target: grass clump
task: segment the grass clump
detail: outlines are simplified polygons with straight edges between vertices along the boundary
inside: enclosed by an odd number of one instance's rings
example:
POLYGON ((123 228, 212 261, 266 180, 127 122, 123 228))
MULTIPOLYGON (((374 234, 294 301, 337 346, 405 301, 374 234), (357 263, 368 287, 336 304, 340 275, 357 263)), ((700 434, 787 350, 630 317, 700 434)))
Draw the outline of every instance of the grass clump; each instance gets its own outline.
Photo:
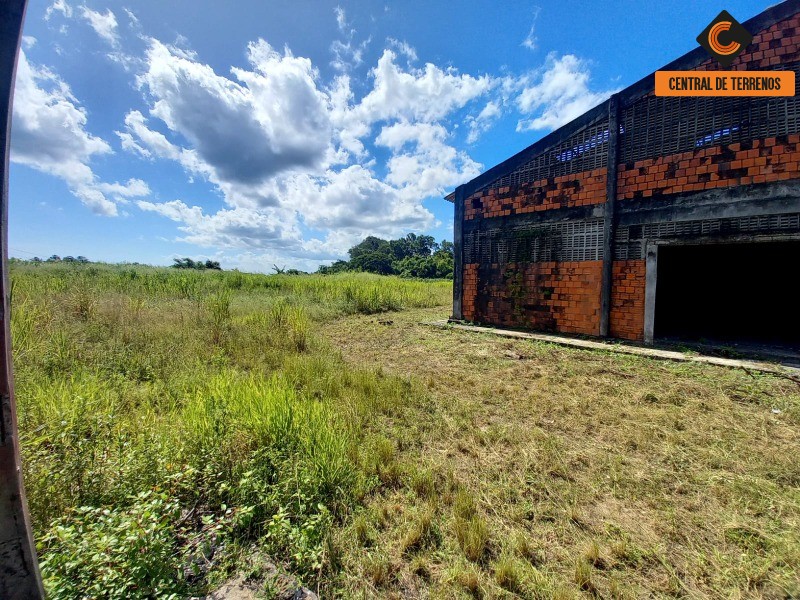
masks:
POLYGON ((400 542, 400 548, 403 553, 410 553, 425 549, 435 548, 440 543, 441 535, 435 520, 433 509, 428 508, 423 510, 412 519, 407 529, 400 542))
POLYGON ((366 514, 362 512, 355 516, 352 525, 352 539, 358 544, 365 547, 371 545, 373 538, 373 533, 371 524, 366 514))
POLYGON ((580 589, 590 592, 594 591, 595 588, 593 580, 593 570, 592 565, 580 558, 575 564, 574 575, 574 581, 580 589))
POLYGON ((434 475, 430 470, 424 469, 415 469, 411 475, 410 486, 417 496, 426 499, 430 499, 434 497, 436 493, 436 484, 434 475))
POLYGON ((471 596, 475 598, 484 598, 484 592, 480 573, 476 567, 472 565, 456 566, 452 571, 451 576, 452 581, 459 587, 465 591, 471 596))
POLYGON ((456 538, 465 556, 471 561, 476 562, 482 560, 486 552, 489 539, 489 535, 488 528, 485 522, 481 517, 475 516, 468 520, 457 519, 455 524, 456 530, 456 538))
POLYGON ((523 582, 525 578, 524 565, 519 561, 508 556, 503 556, 493 566, 494 577, 497 584, 501 587, 511 592, 520 593, 523 588, 523 582))
POLYGON ((463 488, 457 492, 453 503, 454 527, 455 536, 460 548, 468 560, 475 562, 481 561, 484 557, 488 548, 489 536, 488 526, 483 518, 478 513, 473 497, 463 488))
POLYGON ((391 578, 391 566, 388 558, 384 555, 377 554, 368 556, 363 565, 364 574, 368 581, 375 587, 380 588, 387 586, 391 578))

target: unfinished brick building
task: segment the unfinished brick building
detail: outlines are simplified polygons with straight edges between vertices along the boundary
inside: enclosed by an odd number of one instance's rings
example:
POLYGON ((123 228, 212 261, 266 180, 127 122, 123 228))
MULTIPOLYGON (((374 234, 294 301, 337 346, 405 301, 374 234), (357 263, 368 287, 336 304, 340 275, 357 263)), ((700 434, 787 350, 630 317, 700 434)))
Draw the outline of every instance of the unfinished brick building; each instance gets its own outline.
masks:
MULTIPOLYGON (((655 97, 652 74, 458 189, 446 198, 455 203, 455 262, 453 318, 493 325, 647 341, 662 338, 730 340, 735 339, 796 344, 800 339, 800 309, 792 289, 800 271, 800 97, 722 98, 655 97)), ((728 70, 800 70, 800 1, 792 0, 778 5, 743 23, 755 38, 728 70)), ((663 70, 716 70, 720 67, 699 47, 668 65, 663 70)))

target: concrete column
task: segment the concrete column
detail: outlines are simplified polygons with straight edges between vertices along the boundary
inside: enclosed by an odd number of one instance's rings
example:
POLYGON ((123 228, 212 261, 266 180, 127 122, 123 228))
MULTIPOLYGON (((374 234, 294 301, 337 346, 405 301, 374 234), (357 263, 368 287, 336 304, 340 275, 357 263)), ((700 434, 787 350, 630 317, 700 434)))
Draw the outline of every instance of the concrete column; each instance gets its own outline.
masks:
POLYGON ((653 243, 648 243, 646 247, 646 273, 644 317, 644 342, 652 345, 654 338, 655 310, 656 297, 657 273, 658 245, 653 243))
POLYGON ((462 185, 455 190, 454 209, 454 265, 453 288, 453 304, 452 319, 457 320, 462 320, 463 267, 463 224, 465 208, 464 205, 464 186, 462 185))
POLYGON ((617 177, 619 154, 619 97, 615 94, 609 100, 608 106, 609 118, 609 133, 607 167, 607 182, 603 236, 603 257, 601 295, 600 336, 607 337, 609 333, 613 271, 613 243, 615 231, 615 220, 617 188, 617 177))

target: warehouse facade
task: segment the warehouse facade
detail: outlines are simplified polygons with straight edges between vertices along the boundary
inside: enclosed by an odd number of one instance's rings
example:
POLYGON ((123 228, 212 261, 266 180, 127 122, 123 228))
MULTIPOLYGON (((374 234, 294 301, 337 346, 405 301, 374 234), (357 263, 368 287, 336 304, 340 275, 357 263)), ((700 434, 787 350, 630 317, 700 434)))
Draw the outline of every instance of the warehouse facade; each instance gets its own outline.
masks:
MULTIPOLYGON (((485 324, 652 342, 659 338, 704 339, 791 343, 800 341, 799 301, 790 293, 800 271, 800 97, 655 97, 652 74, 456 190, 446 198, 455 204, 454 234, 455 256, 453 319, 485 324)), ((800 0, 791 0, 771 8, 743 24, 755 38, 727 70, 800 70, 800 0)), ((700 47, 668 65, 663 70, 720 70, 719 65, 700 47)))

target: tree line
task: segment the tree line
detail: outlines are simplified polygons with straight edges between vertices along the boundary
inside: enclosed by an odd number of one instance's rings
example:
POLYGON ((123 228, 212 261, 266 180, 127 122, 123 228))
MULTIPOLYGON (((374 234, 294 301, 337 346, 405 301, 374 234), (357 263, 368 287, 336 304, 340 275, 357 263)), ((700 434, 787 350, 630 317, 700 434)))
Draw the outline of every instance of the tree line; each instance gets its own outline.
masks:
POLYGON ((222 270, 219 261, 213 261, 209 259, 205 261, 199 260, 196 261, 187 257, 185 258, 173 258, 174 263, 170 266, 173 268, 180 269, 209 270, 222 270))
MULTIPOLYGON (((173 259, 174 263, 170 267, 178 269, 211 270, 222 270, 220 263, 218 261, 206 260, 205 261, 199 260, 196 261, 188 257, 186 258, 177 258, 173 259)), ((28 261, 35 264, 46 262, 47 263, 56 263, 63 262, 70 263, 87 264, 91 262, 86 256, 64 256, 63 258, 55 254, 44 260, 37 256, 35 256, 28 261)), ((134 262, 125 264, 137 265, 141 263, 134 262)), ((23 259, 12 259, 10 260, 21 260, 23 259)))
POLYGON ((432 236, 410 233, 403 237, 393 240, 386 240, 373 236, 368 237, 348 250, 349 260, 339 260, 328 266, 320 266, 317 272, 325 274, 347 271, 361 271, 387 275, 398 275, 404 277, 431 278, 453 278, 454 243, 444 240, 438 244, 432 236))
MULTIPOLYGON (((402 277, 452 279, 454 268, 454 243, 444 240, 437 243, 433 236, 410 233, 397 239, 387 240, 373 236, 369 236, 348 250, 349 260, 338 260, 330 265, 321 265, 317 272, 323 274, 330 274, 348 271, 359 271, 387 275, 398 275, 402 277)), ((175 259, 171 267, 177 269, 206 270, 222 270, 219 262, 210 260, 195 260, 185 257, 175 259)), ((44 261, 38 257, 34 257, 30 262, 67 262, 86 263, 90 262, 85 256, 78 257, 53 255, 44 261)), ((303 271, 274 267, 275 274, 301 275, 303 271)))
POLYGON ((74 257, 69 255, 62 258, 58 255, 50 255, 50 257, 43 261, 40 257, 34 256, 30 261, 34 263, 49 262, 64 262, 85 264, 89 262, 89 259, 84 256, 80 256, 74 257))

